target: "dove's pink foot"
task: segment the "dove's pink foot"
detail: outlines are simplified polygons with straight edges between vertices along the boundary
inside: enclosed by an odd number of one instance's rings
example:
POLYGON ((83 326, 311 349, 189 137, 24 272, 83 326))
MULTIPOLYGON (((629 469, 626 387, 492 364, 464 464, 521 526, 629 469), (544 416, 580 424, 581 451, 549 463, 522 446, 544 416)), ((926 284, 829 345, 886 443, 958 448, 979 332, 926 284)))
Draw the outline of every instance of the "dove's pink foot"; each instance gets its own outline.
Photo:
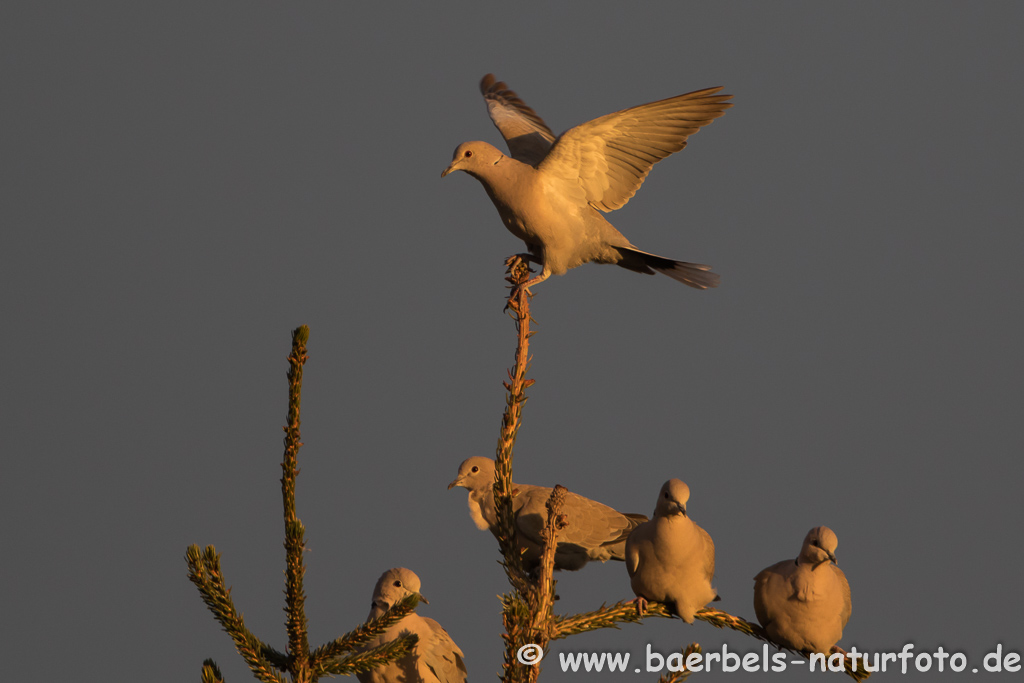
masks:
POLYGON ((528 280, 520 285, 513 287, 509 297, 510 300, 519 294, 519 290, 526 290, 527 295, 532 295, 528 288, 543 281, 549 277, 550 273, 542 271, 541 274, 528 280))
MULTIPOLYGON (((532 296, 532 293, 528 291, 530 286, 546 279, 547 275, 542 272, 541 276, 529 279, 527 282, 512 287, 505 306, 503 310, 507 311, 511 302, 517 297, 521 289, 526 290, 527 296, 532 296)), ((508 266, 517 258, 521 260, 526 266, 529 272, 534 272, 529 266, 530 263, 542 264, 542 260, 528 253, 521 253, 508 257, 505 261, 505 265, 508 266)))

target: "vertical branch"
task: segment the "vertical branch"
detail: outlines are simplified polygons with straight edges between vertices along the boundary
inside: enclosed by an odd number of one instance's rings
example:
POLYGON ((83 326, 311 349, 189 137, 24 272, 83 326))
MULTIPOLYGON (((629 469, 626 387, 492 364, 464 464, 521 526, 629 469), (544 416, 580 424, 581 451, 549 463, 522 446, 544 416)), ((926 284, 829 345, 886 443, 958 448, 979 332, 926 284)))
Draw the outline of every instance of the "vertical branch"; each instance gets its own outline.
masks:
POLYGON ((523 564, 515 533, 512 500, 515 493, 512 489, 512 464, 514 443, 519 429, 523 404, 526 400, 525 390, 534 383, 525 377, 530 359, 528 352, 530 333, 529 292, 522 286, 528 281, 530 273, 527 265, 519 256, 512 256, 506 261, 507 271, 506 279, 512 286, 506 309, 511 311, 517 329, 517 342, 514 363, 504 384, 507 394, 501 429, 496 451, 496 468, 494 490, 499 544, 507 576, 514 590, 512 594, 502 597, 505 652, 503 680, 507 683, 536 680, 538 666, 526 667, 518 656, 520 648, 532 642, 531 611, 524 597, 531 594, 531 583, 523 564))
POLYGON ((556 484, 547 503, 547 521, 542 532, 543 548, 537 584, 533 593, 534 602, 533 627, 539 644, 542 637, 544 647, 550 637, 552 610, 554 600, 555 586, 553 575, 557 545, 557 533, 568 525, 561 512, 566 496, 567 488, 556 484))
MULTIPOLYGON (((553 576, 557 543, 557 533, 566 526, 565 518, 561 512, 567 492, 565 487, 556 484, 547 503, 547 521, 542 531, 543 549, 536 584, 532 585, 528 594, 528 602, 530 614, 529 627, 526 631, 527 639, 542 651, 546 651, 551 637, 553 623, 552 610, 555 597, 555 583, 553 576)), ((526 667, 524 679, 527 683, 534 683, 540 675, 540 665, 526 667)))
POLYGON ((508 280, 513 286, 507 305, 516 324, 517 334, 517 344, 513 367, 508 373, 509 381, 503 383, 507 391, 506 404, 496 454, 496 477, 494 492, 498 528, 500 532, 499 544, 504 558, 510 581, 515 589, 525 594, 528 584, 519 549, 516 547, 512 503, 512 470, 513 448, 520 424, 522 407, 526 400, 525 390, 534 382, 525 378, 530 359, 528 352, 530 333, 529 292, 522 286, 529 278, 529 268, 517 255, 506 260, 508 280))
POLYGON ((305 596, 303 587, 304 569, 303 557, 304 547, 304 528, 295 511, 295 483, 299 470, 297 466, 297 454, 301 446, 300 425, 300 413, 303 366, 307 359, 306 346, 309 335, 309 328, 303 325, 293 331, 291 353, 288 358, 289 405, 284 443, 285 447, 281 480, 284 511, 286 564, 286 627, 288 635, 288 650, 291 660, 290 669, 295 681, 303 683, 311 680, 309 668, 309 649, 306 617, 304 611, 305 596))

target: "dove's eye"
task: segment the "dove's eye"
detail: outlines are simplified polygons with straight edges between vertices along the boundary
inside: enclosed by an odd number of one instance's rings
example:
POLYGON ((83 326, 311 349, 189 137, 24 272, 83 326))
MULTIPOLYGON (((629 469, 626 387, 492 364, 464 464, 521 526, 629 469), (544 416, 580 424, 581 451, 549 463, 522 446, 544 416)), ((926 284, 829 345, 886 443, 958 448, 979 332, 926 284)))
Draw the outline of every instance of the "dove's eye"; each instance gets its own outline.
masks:
POLYGON ((471 150, 467 150, 466 152, 465 150, 464 157, 468 158, 471 157, 472 157, 473 153, 471 150))
POLYGON ((479 467, 475 466, 472 468, 472 472, 475 473, 479 471, 479 467))
POLYGON ((402 586, 402 582, 400 580, 396 580, 393 585, 396 587, 400 587, 402 586))

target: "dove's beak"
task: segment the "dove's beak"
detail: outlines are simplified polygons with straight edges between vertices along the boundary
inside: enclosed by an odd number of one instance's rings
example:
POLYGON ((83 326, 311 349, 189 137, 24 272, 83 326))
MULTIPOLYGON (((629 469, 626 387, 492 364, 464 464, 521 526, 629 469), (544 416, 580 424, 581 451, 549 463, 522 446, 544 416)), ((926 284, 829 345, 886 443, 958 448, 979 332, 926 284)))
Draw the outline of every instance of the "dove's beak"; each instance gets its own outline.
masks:
POLYGON ((429 601, 421 594, 417 592, 417 596, 419 600, 419 601, 429 605, 429 601))
POLYGON ((447 167, 443 171, 441 175, 442 178, 446 176, 456 170, 455 166, 457 161, 453 160, 453 162, 447 167))
POLYGON ((834 553, 826 551, 827 554, 830 560, 838 566, 838 562, 834 554, 834 553))
POLYGON ((450 490, 455 487, 460 485, 461 483, 461 478, 457 478, 451 482, 448 486, 448 490, 450 490))

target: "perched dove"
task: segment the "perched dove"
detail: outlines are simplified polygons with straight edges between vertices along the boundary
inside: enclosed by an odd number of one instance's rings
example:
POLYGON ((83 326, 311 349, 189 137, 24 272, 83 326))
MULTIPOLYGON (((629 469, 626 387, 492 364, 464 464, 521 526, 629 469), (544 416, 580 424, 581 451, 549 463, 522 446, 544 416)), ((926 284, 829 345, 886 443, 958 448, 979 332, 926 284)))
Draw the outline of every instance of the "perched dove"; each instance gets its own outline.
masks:
MULTIPOLYGON (((367 672, 356 674, 360 683, 432 683, 438 680, 442 683, 464 683, 467 678, 467 671, 463 661, 463 653, 445 630, 435 620, 420 616, 414 612, 407 615, 381 635, 367 643, 363 649, 368 650, 383 645, 409 633, 417 634, 418 640, 411 653, 396 661, 367 672)), ((383 574, 375 586, 371 608, 367 622, 382 616, 389 608, 410 594, 416 594, 422 602, 427 602, 419 592, 421 584, 419 577, 407 568, 392 568, 383 574)))
POLYGON ((671 479, 662 486, 652 520, 638 526, 630 535, 626 543, 626 564, 639 611, 644 612, 647 601, 664 603, 670 611, 689 623, 693 623, 695 613, 710 602, 719 599, 715 590, 711 585, 715 568, 715 553, 713 541, 707 532, 690 519, 686 507, 690 494, 688 486, 679 479, 671 479))
MULTIPOLYGON (((561 511, 568 525, 559 531, 555 557, 555 568, 562 570, 578 570, 592 560, 606 561, 610 559, 623 560, 625 541, 631 530, 648 518, 642 515, 620 513, 609 507, 568 491, 561 511)), ((541 532, 547 521, 547 503, 553 489, 540 486, 513 484, 513 510, 518 543, 525 551, 523 558, 525 567, 529 572, 539 566, 543 544, 541 532)), ((490 529, 494 535, 498 536, 496 508, 493 493, 495 478, 495 461, 484 457, 471 457, 460 465, 456 479, 449 484, 448 489, 458 486, 468 489, 468 501, 471 517, 479 529, 490 529)))
POLYGON ((459 145, 442 177, 461 169, 481 181, 507 229, 525 242, 532 261, 543 264, 541 273, 524 284, 525 288, 588 262, 614 264, 644 274, 659 272, 695 288, 704 289, 717 286, 720 277, 704 265, 681 262, 637 250, 602 214, 623 207, 640 187, 654 163, 685 147, 688 137, 723 114, 732 95, 718 95, 722 87, 709 88, 616 112, 569 129, 557 139, 541 118, 505 85, 488 73, 479 84, 491 118, 509 147, 511 158, 485 142, 467 142, 459 145))
POLYGON ((810 530, 804 540, 799 556, 794 560, 785 560, 763 570, 755 577, 754 607, 758 620, 773 641, 779 644, 797 651, 828 654, 841 637, 852 610, 850 587, 843 572, 832 562, 836 562, 834 552, 838 544, 837 536, 829 527, 820 526, 810 530))

